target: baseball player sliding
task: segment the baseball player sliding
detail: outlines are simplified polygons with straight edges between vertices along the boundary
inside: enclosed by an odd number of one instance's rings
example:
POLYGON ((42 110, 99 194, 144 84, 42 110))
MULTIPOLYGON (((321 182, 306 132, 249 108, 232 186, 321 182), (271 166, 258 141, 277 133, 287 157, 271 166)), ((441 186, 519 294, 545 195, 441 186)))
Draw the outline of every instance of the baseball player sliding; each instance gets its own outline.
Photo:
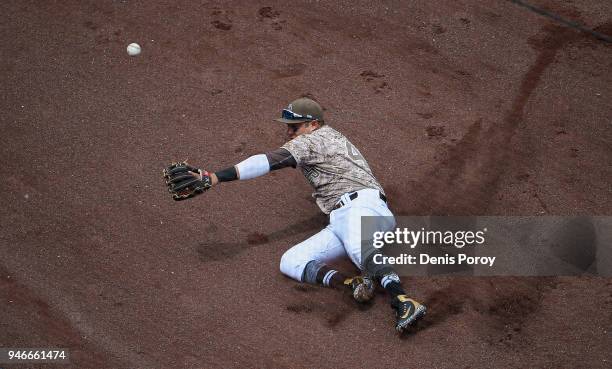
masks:
POLYGON ((373 263, 374 256, 379 251, 362 252, 361 237, 361 216, 376 216, 383 220, 378 222, 376 231, 388 231, 396 227, 393 215, 387 206, 387 199, 381 186, 373 175, 369 165, 359 151, 347 138, 324 122, 322 109, 319 104, 309 98, 299 98, 289 104, 277 121, 286 124, 288 142, 276 150, 252 156, 234 166, 212 173, 193 167, 184 162, 171 165, 163 171, 167 185, 175 200, 181 200, 193 197, 223 182, 252 179, 273 171, 288 167, 299 167, 314 189, 313 196, 321 210, 329 216, 329 225, 316 234, 286 251, 280 261, 280 272, 298 281, 341 289, 349 289, 356 301, 364 303, 374 297, 374 282, 379 283, 391 296, 391 305, 396 311, 396 330, 402 332, 426 313, 425 306, 406 295, 398 276, 390 266, 373 263), (362 271, 362 275, 351 278, 328 265, 332 260, 347 256, 362 271))

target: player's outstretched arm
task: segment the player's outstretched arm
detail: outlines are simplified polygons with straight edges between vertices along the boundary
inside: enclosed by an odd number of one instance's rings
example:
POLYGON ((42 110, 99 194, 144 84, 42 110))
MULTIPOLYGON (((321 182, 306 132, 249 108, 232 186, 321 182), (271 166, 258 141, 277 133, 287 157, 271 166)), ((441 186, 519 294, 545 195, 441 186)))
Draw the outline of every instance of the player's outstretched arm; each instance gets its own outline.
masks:
POLYGON ((215 185, 222 182, 237 180, 246 180, 258 177, 266 174, 272 171, 287 167, 297 167, 296 159, 285 149, 281 148, 264 154, 260 154, 252 156, 233 166, 216 172, 211 174, 211 184, 215 185))
POLYGON ((212 173, 206 171, 192 166, 185 162, 173 163, 163 170, 163 176, 173 199, 178 201, 192 198, 204 192, 210 188, 222 182, 237 180, 245 180, 258 177, 271 171, 290 166, 294 167, 298 166, 295 159, 286 149, 281 148, 265 154, 260 154, 252 156, 234 166, 212 173))

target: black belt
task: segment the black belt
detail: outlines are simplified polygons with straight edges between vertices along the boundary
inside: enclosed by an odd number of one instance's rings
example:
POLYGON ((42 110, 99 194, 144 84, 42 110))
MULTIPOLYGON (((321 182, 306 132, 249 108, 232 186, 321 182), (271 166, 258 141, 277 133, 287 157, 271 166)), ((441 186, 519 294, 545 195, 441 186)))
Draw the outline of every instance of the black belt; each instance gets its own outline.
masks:
MULTIPOLYGON (((335 210, 340 208, 345 205, 341 199, 334 207, 332 210, 335 210)), ((358 192, 354 192, 349 195, 349 200, 352 201, 358 197, 358 192)), ((386 203, 387 203, 387 199, 385 195, 383 193, 379 192, 380 199, 386 203)))

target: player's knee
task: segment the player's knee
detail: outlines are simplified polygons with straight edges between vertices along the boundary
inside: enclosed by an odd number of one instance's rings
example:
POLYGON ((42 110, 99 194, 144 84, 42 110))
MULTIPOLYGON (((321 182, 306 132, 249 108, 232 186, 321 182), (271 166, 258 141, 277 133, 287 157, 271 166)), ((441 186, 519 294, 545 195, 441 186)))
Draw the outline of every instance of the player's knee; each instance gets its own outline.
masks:
POLYGON ((296 278, 297 273, 296 271, 297 263, 293 254, 290 249, 282 255, 280 262, 280 271, 285 275, 295 279, 299 280, 300 277, 296 278))
POLYGON ((316 276, 316 273, 323 263, 317 260, 314 260, 295 249, 290 249, 282 255, 280 263, 280 271, 285 275, 297 281, 304 282, 313 283, 316 276))

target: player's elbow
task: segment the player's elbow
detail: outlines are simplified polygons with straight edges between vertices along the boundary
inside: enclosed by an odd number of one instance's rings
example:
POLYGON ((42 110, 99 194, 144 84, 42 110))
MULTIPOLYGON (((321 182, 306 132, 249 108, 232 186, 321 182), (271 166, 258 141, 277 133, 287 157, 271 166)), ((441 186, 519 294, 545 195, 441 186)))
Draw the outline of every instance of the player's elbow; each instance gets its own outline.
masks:
POLYGON ((247 159, 239 163, 235 166, 240 180, 245 180, 255 178, 265 174, 270 171, 270 166, 267 158, 265 154, 259 154, 250 157, 247 159))

